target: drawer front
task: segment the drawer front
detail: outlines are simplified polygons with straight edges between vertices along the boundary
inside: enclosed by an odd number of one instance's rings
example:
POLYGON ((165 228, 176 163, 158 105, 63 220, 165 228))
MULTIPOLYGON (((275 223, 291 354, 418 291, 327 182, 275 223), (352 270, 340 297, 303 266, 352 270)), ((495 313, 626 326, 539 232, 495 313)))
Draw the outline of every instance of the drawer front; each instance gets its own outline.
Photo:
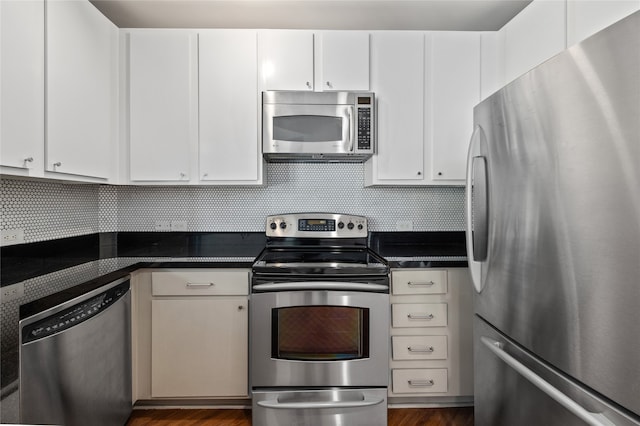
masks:
POLYGON ((447 303, 421 303, 419 304, 392 304, 392 327, 442 327, 447 326, 447 303))
POLYGON ((211 295, 247 295, 249 286, 249 271, 236 270, 232 271, 226 270, 215 271, 207 270, 195 271, 191 270, 189 271, 168 271, 152 272, 152 296, 188 296, 211 295))
POLYGON ((448 356, 447 343, 447 336, 392 336, 392 356, 394 360, 446 360, 448 356))
POLYGON ((392 279, 392 291, 393 295, 415 294, 447 294, 447 270, 410 270, 408 271, 393 271, 391 275, 392 279))
POLYGON ((392 372, 392 389, 394 393, 446 393, 448 390, 448 384, 447 369, 394 369, 392 372))

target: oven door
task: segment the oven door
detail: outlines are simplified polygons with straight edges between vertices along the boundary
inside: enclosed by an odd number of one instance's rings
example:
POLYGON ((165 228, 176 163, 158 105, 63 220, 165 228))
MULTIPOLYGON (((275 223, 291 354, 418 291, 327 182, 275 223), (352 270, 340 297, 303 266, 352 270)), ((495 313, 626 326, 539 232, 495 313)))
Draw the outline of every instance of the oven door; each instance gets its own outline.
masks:
MULTIPOLYGON (((300 284, 310 290, 265 292, 251 295, 251 379, 253 388, 268 387, 338 387, 343 386, 366 387, 384 387, 388 386, 389 320, 389 295, 381 293, 339 290, 341 283, 332 283, 337 290, 313 290, 314 282, 300 284)), ((344 288, 351 288, 349 283, 344 283, 344 288)))
POLYGON ((354 149, 354 105, 299 105, 263 104, 263 152, 267 154, 287 153, 310 154, 335 154, 352 153, 354 149))

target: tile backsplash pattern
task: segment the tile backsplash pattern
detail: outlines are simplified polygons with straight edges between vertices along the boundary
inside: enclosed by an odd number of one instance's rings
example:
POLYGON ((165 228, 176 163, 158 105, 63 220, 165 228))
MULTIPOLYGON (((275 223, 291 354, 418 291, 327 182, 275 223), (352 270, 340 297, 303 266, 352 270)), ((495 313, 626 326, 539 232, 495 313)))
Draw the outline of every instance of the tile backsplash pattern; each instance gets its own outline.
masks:
POLYGON ((0 196, 2 211, 0 218, 0 230, 24 228, 24 237, 26 243, 83 235, 99 232, 99 208, 98 185, 65 184, 57 182, 10 179, 1 178, 0 183, 0 196))
POLYGON ((26 243, 101 232, 130 231, 153 231, 156 221, 186 220, 188 231, 217 232, 263 232, 266 215, 302 211, 326 211, 362 215, 369 218, 371 231, 396 231, 397 220, 412 220, 414 231, 459 231, 464 229, 464 189, 460 187, 386 187, 364 188, 364 164, 315 164, 271 163, 266 165, 268 182, 264 187, 176 186, 111 186, 91 184, 73 184, 3 178, 0 182, 0 195, 2 202, 1 229, 24 228, 26 243))
POLYGON ((370 231, 396 231, 396 221, 401 220, 412 220, 414 231, 460 231, 464 229, 464 187, 386 187, 364 188, 364 164, 314 164, 268 163, 267 168, 268 183, 263 187, 152 187, 130 186, 118 187, 118 231, 153 231, 156 220, 168 221, 175 220, 186 221, 188 231, 233 232, 263 232, 265 225, 265 216, 273 214, 307 211, 314 212, 336 212, 368 216, 370 231))

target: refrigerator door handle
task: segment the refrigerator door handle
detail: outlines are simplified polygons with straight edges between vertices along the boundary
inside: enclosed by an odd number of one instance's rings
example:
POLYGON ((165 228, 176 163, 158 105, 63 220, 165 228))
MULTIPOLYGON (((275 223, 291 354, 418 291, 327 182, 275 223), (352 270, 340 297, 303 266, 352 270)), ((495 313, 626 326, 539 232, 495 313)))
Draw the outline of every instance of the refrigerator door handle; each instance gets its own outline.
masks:
POLYGON ((552 385, 505 351, 502 343, 483 336, 479 338, 485 346, 494 354, 509 366, 543 392, 589 425, 596 426, 614 426, 616 425, 602 413, 595 413, 588 411, 552 385))
POLYGON ((484 286, 482 275, 482 263, 487 259, 488 245, 488 184, 486 158, 480 155, 481 145, 487 143, 481 126, 476 126, 471 138, 467 160, 466 186, 465 190, 466 200, 466 237, 467 255, 472 282, 477 292, 481 292, 484 286))

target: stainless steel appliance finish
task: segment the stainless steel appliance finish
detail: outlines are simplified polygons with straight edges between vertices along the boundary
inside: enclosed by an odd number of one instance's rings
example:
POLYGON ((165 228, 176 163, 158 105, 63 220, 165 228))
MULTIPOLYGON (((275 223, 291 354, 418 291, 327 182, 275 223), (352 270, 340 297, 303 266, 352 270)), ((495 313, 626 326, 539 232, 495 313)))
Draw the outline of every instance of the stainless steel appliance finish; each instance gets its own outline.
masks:
POLYGON ((476 342, 475 416, 477 425, 545 424, 550 425, 615 424, 640 424, 640 326, 637 319, 640 296, 640 113, 640 11, 556 56, 502 89, 474 109, 475 129, 469 152, 467 194, 468 250, 475 290, 476 342), (493 349, 497 349, 535 366, 533 376, 493 349), (559 377, 548 380, 557 390, 535 385, 537 375, 559 377), (596 415, 584 417, 568 400, 596 415), (499 335, 492 337, 491 328, 499 335))
POLYGON ((474 421, 476 425, 555 425, 634 426, 638 424, 636 419, 593 391, 578 384, 569 377, 541 360, 493 328, 486 322, 476 317, 474 327, 477 362, 483 368, 476 371, 476 382, 480 382, 483 393, 475 395, 474 421))
POLYGON ((370 92, 337 92, 271 91, 263 93, 262 114, 263 155, 268 161, 306 161, 321 162, 330 161, 363 162, 375 153, 376 142, 375 123, 375 95, 370 92))
POLYGON ((386 396, 388 383, 389 325, 389 268, 387 263, 368 248, 366 217, 325 213, 301 213, 269 216, 266 223, 267 246, 254 262, 250 310, 250 372, 253 397, 252 425, 271 426, 302 423, 306 426, 373 425, 386 425, 386 396))
POLYGON ((130 305, 131 301, 128 277, 106 285, 61 305, 20 321, 20 422, 30 424, 58 424, 68 426, 82 425, 121 426, 126 423, 132 409, 130 305))
POLYGON ((385 426, 387 417, 387 389, 338 389, 318 390, 294 390, 273 392, 265 391, 253 391, 253 426, 274 425, 338 425, 361 426, 385 426))
MULTIPOLYGON (((386 387, 388 383, 388 341, 389 315, 389 295, 384 293, 366 292, 366 286, 362 285, 363 291, 341 291, 341 283, 334 282, 335 288, 330 290, 325 286, 317 288, 314 282, 299 283, 298 291, 280 291, 253 294, 251 298, 252 307, 251 324, 251 382, 253 387, 283 387, 290 386, 305 387, 373 386, 386 387), (297 306, 330 306, 363 307, 369 309, 369 330, 376 331, 369 334, 369 356, 353 360, 311 360, 303 361, 277 358, 272 356, 272 322, 267 320, 272 318, 272 311, 276 309, 297 306)), ((351 288, 348 283, 343 283, 347 288, 351 288)))

